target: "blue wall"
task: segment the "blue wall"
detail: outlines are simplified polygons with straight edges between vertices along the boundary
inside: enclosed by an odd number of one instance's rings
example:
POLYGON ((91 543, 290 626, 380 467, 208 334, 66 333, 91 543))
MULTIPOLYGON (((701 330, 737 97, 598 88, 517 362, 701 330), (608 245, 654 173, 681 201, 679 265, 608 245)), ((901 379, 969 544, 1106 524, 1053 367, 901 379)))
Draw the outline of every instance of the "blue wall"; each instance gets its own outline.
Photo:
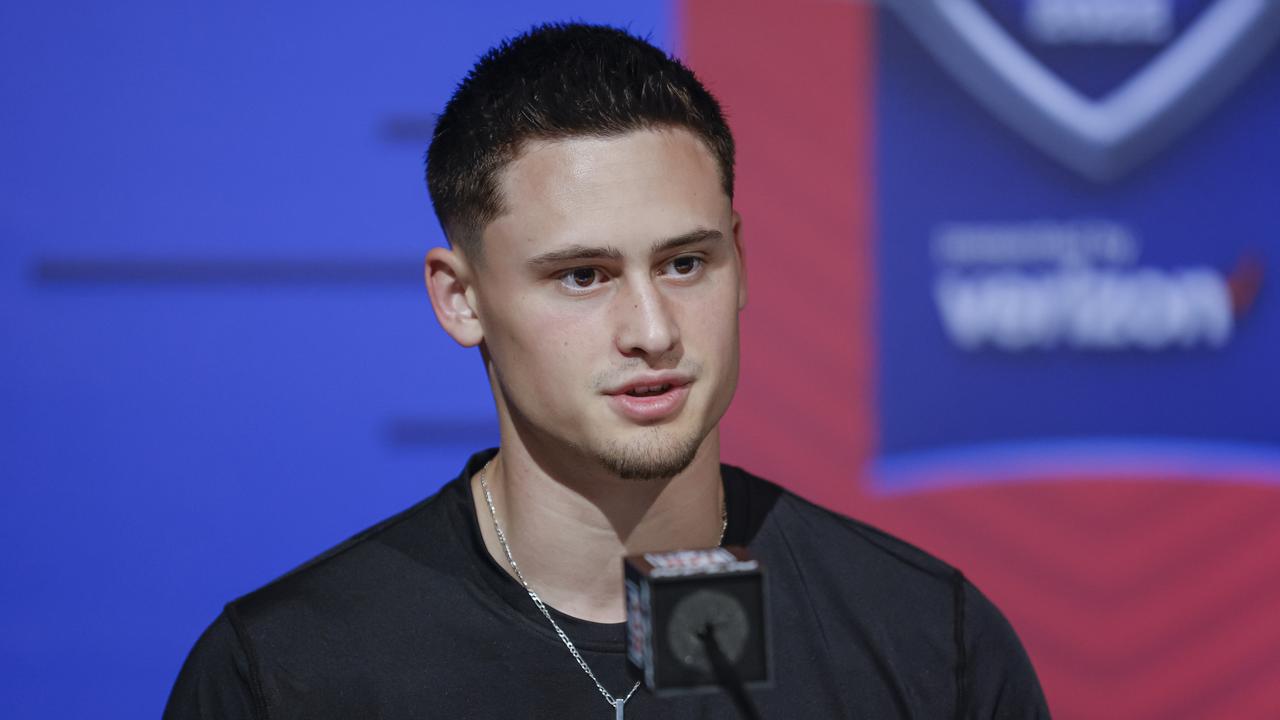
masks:
POLYGON ((496 440, 492 409, 477 353, 457 348, 436 326, 421 281, 421 257, 442 240, 422 184, 422 158, 433 116, 478 54, 503 37, 546 19, 583 19, 625 25, 671 48, 675 29, 667 2, 385 3, 356 12, 339 3, 8 3, 0 11, 0 366, 0 534, 5 591, 0 594, 0 693, 6 718, 157 716, 188 647, 224 604, 379 519, 429 494, 458 471, 469 452, 496 440))

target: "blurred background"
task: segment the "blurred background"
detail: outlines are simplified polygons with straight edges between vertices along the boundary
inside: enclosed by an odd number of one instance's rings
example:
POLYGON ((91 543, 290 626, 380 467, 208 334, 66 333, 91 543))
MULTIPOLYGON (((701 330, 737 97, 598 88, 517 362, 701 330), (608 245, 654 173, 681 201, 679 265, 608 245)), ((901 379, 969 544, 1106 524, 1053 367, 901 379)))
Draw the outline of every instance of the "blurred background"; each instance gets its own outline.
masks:
POLYGON ((421 283, 421 257, 442 240, 421 177, 433 119, 472 62, 496 41, 543 21, 576 19, 622 25, 683 57, 723 101, 740 145, 738 207, 744 216, 752 299, 743 317, 743 380, 725 425, 725 457, 830 507, 887 528, 962 568, 1009 615, 1034 660, 1057 718, 1280 717, 1280 305, 1272 285, 1280 214, 1280 4, 1264 0, 987 0, 542 2, 534 3, 9 3, 0 8, 0 429, 0 700, 5 718, 157 717, 188 648, 224 603, 437 489, 479 448, 496 443, 494 414, 477 353, 457 348, 436 325, 421 283))

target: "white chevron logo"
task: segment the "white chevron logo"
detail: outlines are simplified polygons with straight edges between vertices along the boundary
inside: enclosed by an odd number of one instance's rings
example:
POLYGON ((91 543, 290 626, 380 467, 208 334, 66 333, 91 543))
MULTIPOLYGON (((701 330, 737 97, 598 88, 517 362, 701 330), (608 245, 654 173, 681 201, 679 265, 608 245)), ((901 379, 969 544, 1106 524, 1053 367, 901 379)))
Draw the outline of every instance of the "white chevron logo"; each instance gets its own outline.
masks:
POLYGON ((1262 60, 1280 36, 1280 0, 1221 0, 1206 8, 1190 26, 1149 63, 1106 96, 1096 100, 1084 96, 1044 66, 974 0, 880 0, 893 9, 945 69, 995 115, 1053 158, 1091 180, 1105 182, 1117 179, 1160 151, 1216 106, 1262 60))

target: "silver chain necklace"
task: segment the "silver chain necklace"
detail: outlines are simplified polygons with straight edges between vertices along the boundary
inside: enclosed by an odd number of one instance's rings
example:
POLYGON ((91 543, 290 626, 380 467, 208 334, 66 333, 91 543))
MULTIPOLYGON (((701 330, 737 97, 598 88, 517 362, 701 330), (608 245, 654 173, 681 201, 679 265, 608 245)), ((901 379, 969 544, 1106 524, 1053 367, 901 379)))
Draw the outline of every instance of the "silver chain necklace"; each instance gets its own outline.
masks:
MULTIPOLYGON (((624 697, 616 697, 607 691, 578 651, 573 643, 550 614, 545 604, 525 579, 514 558, 497 517, 495 506, 487 482, 487 470, 492 462, 492 458, 478 473, 480 482, 499 543, 514 574, 538 609, 551 625, 563 643, 585 673, 590 677, 603 697, 615 711, 615 720, 622 720, 625 704, 639 687, 640 681, 636 682, 624 697)), ((721 511, 722 525, 718 544, 722 544, 727 528, 727 510, 722 502, 721 511)))

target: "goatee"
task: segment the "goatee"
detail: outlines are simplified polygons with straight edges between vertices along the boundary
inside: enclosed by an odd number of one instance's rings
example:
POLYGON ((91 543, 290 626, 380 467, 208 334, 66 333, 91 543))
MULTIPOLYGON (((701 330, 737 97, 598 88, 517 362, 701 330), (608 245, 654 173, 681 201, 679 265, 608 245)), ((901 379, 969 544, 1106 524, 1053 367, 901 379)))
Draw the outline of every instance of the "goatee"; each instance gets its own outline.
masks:
MULTIPOLYGON (((599 462, 611 473, 623 479, 647 481, 671 478, 686 469, 693 461, 701 444, 700 439, 695 437, 681 439, 658 437, 645 441, 629 443, 611 442, 598 456, 599 462)), ((654 431, 657 436, 660 431, 654 431)))

